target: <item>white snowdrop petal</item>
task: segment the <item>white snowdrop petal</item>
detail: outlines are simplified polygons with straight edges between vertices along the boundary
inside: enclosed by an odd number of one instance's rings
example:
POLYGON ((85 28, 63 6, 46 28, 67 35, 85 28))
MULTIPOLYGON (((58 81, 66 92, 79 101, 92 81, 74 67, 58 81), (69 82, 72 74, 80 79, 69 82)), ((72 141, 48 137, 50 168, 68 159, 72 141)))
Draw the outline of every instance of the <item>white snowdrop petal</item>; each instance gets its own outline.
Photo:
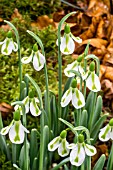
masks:
POLYGON ((20 121, 15 121, 14 125, 11 127, 9 133, 9 137, 12 143, 19 144, 23 143, 24 141, 24 135, 25 137, 24 130, 23 129, 20 121))
POLYGON ((73 106, 77 109, 79 109, 85 106, 85 100, 83 94, 76 88, 75 87, 74 93, 72 95, 72 102, 73 106))
POLYGON ((76 61, 72 62, 72 63, 67 65, 67 66, 64 70, 64 72, 67 77, 71 77, 75 76, 75 74, 71 72, 68 72, 71 70, 78 71, 79 66, 78 68, 78 63, 79 62, 76 61))
POLYGON ((54 151, 58 148, 60 143, 60 138, 61 140, 60 136, 56 137, 48 144, 48 150, 50 151, 54 151))
POLYGON ((33 64, 34 68, 36 71, 40 71, 44 66, 45 62, 45 58, 39 51, 37 52, 36 52, 33 58, 33 64))
POLYGON ((13 42, 13 50, 15 53, 18 49, 18 47, 17 43, 13 42))
POLYGON ((74 77, 76 75, 74 73, 70 72, 71 69, 67 67, 64 69, 64 74, 68 77, 74 77))
POLYGON ((31 62, 33 57, 33 50, 31 54, 29 57, 26 56, 21 59, 21 61, 23 64, 27 64, 31 62))
POLYGON ((78 144, 75 145, 77 146, 73 149, 72 150, 70 154, 70 160, 71 164, 77 166, 78 167, 79 166, 84 162, 85 158, 85 151, 82 145, 78 144))
POLYGON ((105 126, 105 127, 100 130, 99 136, 99 140, 104 141, 102 142, 107 141, 110 139, 110 129, 108 129, 106 134, 105 135, 106 130, 108 127, 108 125, 105 126))
POLYGON ((78 43, 82 43, 82 39, 79 37, 75 37, 71 32, 71 37, 74 38, 72 39, 78 43))
POLYGON ((63 107, 67 106, 72 99, 72 88, 69 88, 64 94, 61 100, 61 106, 63 107))
POLYGON ((2 135, 6 135, 9 131, 11 127, 12 126, 14 121, 12 121, 9 126, 7 126, 1 129, 0 135, 1 134, 2 135))
POLYGON ((39 116, 41 113, 41 111, 37 105, 35 99, 31 99, 33 100, 30 102, 30 111, 33 116, 39 116))
POLYGON ((93 71, 86 80, 86 85, 91 91, 96 92, 100 91, 101 87, 99 78, 93 71), (94 81, 93 83, 93 79, 94 77, 94 81))
POLYGON ((62 139, 61 143, 59 145, 58 150, 58 154, 62 157, 64 157, 68 155, 69 153, 69 149, 67 147, 68 143, 69 144, 66 140, 65 138, 63 139, 62 139))
POLYGON ((73 53, 75 48, 75 44, 73 40, 70 36, 70 35, 66 35, 65 37, 64 35, 61 40, 60 49, 63 54, 68 55, 73 53), (68 40, 69 38, 68 43, 66 43, 66 36, 68 36, 69 36, 68 38, 68 40))
POLYGON ((93 146, 88 144, 84 144, 86 145, 83 147, 85 147, 85 151, 88 156, 92 156, 96 154, 97 152, 96 148, 93 146))
POLYGON ((9 47, 10 40, 8 40, 2 45, 1 52, 2 54, 6 55, 10 55, 12 51, 12 46, 10 45, 9 47), (8 43, 8 41, 9 41, 9 42, 8 43), (9 45, 6 45, 7 44, 9 45))
POLYGON ((29 133, 29 129, 28 131, 21 123, 21 128, 25 131, 23 132, 29 133))
POLYGON ((68 147, 66 148, 70 149, 74 149, 76 146, 76 144, 74 143, 72 143, 66 146, 68 147))

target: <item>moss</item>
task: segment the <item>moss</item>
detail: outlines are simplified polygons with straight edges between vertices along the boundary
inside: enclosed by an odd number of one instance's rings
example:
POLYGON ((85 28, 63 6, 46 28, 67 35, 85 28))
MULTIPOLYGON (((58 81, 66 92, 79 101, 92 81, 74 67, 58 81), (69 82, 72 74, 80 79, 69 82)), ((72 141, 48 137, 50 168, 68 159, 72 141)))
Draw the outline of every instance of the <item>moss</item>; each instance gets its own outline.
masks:
POLYGON ((45 0, 47 1, 41 0, 21 0, 23 1, 17 0, 1 0, 0 3, 0 9, 3 9, 1 10, 0 10, 0 14, 1 18, 6 19, 10 19, 12 14, 13 14, 14 9, 17 8, 19 11, 23 16, 27 15, 33 20, 34 20, 38 17, 37 16, 43 15, 47 14, 46 15, 50 14, 55 11, 59 8, 60 8, 61 3, 60 0, 45 0))

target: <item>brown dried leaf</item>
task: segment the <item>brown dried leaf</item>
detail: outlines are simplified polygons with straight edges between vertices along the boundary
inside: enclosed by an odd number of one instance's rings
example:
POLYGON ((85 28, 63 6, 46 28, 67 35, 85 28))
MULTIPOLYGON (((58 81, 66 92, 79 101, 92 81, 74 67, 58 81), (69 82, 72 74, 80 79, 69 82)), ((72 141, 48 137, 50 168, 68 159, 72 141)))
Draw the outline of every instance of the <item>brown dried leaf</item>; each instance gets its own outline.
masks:
POLYGON ((13 107, 10 105, 6 103, 2 102, 1 104, 0 102, 0 112, 1 112, 3 117, 7 116, 7 114, 12 112, 13 111, 13 107))
POLYGON ((37 28, 42 29, 50 25, 53 25, 51 26, 56 27, 55 23, 54 23, 53 19, 50 18, 46 15, 42 15, 44 16, 40 16, 38 17, 36 22, 32 22, 31 25, 33 27, 39 27, 37 28))
POLYGON ((111 80, 105 79, 101 82, 101 87, 104 92, 104 97, 105 99, 109 99, 109 100, 113 99, 113 82, 109 81, 111 80))

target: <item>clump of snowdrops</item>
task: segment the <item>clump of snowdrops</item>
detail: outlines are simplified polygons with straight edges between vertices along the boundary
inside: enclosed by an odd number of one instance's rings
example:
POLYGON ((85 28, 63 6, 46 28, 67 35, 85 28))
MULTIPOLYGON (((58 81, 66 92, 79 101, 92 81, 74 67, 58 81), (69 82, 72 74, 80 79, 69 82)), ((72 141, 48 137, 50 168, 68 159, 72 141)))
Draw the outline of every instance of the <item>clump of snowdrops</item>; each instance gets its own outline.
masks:
MULTIPOLYGON (((66 15, 60 22, 58 28, 58 38, 57 42, 58 48, 58 89, 58 99, 53 92, 48 89, 48 78, 46 60, 46 55, 44 51, 44 47, 40 38, 32 32, 28 30, 27 31, 30 37, 36 39, 36 43, 34 44, 30 55, 21 58, 19 35, 17 30, 13 24, 8 21, 4 20, 12 29, 7 34, 6 39, 2 42, 0 42, 1 48, 1 53, 5 55, 9 55, 13 52, 18 52, 19 66, 20 94, 17 101, 11 103, 14 108, 13 119, 7 127, 3 127, 2 118, 0 120, 0 145, 1 151, 5 153, 8 160, 12 161, 14 167, 19 170, 50 170, 48 169, 56 170, 62 167, 66 170, 91 170, 91 157, 95 155, 97 152, 95 145, 99 135, 99 140, 104 141, 113 140, 113 117, 103 129, 102 126, 108 115, 102 113, 102 97, 97 93, 101 90, 101 86, 99 78, 99 69, 100 65, 98 57, 92 54, 88 54, 89 42, 87 45, 83 54, 82 54, 75 60, 71 63, 67 65, 64 71, 65 76, 67 76, 67 81, 65 84, 64 89, 62 89, 62 58, 66 55, 71 55, 76 47, 74 41, 81 44, 82 40, 78 37, 75 37, 71 32, 69 25, 65 22, 68 17, 77 12, 73 12, 66 15), (40 88, 36 82, 26 73, 24 78, 22 74, 22 64, 27 64, 31 62, 35 71, 44 70, 45 80, 45 92, 43 97, 40 88), (27 115, 30 114, 40 120, 40 132, 36 129, 32 129, 31 132, 27 129, 27 115), (54 152, 56 149, 58 154, 63 159, 54 167, 51 166, 56 162, 54 152), (70 131, 74 134, 73 143, 68 143, 68 132, 70 131), (69 112, 73 117, 75 122, 70 122, 68 119, 69 112), (9 134, 9 138, 11 142, 11 146, 6 141, 5 135, 9 134), (64 24, 64 35, 61 37, 61 29, 64 24), (13 32, 15 34, 17 42, 14 42, 12 36, 13 32), (33 87, 31 90, 29 87, 30 82, 33 87), (88 95, 86 93, 86 89, 90 89, 88 95)), ((106 159, 104 153, 98 160, 92 170, 102 170, 106 159)), ((107 170, 113 170, 113 143, 112 146, 107 163, 107 170)))

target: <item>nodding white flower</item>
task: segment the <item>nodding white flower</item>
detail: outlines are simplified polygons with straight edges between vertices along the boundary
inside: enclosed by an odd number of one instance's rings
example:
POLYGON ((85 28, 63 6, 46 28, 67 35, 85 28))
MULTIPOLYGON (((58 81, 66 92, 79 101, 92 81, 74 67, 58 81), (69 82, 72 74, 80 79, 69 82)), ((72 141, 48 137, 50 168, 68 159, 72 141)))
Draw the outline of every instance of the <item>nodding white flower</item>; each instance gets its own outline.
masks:
POLYGON ((3 42, 0 42, 0 45, 2 45, 1 49, 1 53, 5 55, 9 55, 13 52, 12 51, 16 52, 18 50, 18 46, 17 43, 14 42, 12 38, 12 33, 13 32, 9 31, 6 38, 3 42))
MULTIPOLYGON (((51 151, 56 151, 54 150, 58 149, 58 154, 62 157, 64 157, 68 155, 69 153, 69 149, 66 147, 70 144, 66 141, 66 137, 64 136, 63 138, 62 135, 55 137, 48 145, 48 150, 51 151)), ((65 133, 65 130, 61 132, 61 133, 65 133)))
POLYGON ((25 106, 25 113, 28 113, 30 109, 31 114, 34 116, 39 116, 41 113, 41 111, 38 106, 37 103, 39 103, 39 100, 37 98, 33 97, 34 98, 29 98, 29 96, 28 96, 22 101, 25 106))
POLYGON ((92 71, 91 73, 86 80, 86 85, 91 91, 96 92, 100 91, 101 87, 100 81, 99 78, 95 73, 95 71, 92 71))
POLYGON ((110 124, 107 124, 104 128, 100 129, 99 138, 100 140, 104 142, 104 141, 108 141, 109 139, 113 140, 113 118, 112 118, 109 123, 110 124))
POLYGON ((3 128, 2 128, 0 133, 2 134, 0 135, 5 135, 9 133, 9 137, 12 143, 19 144, 23 143, 24 141, 25 132, 28 133, 30 132, 22 125, 22 124, 20 120, 17 121, 13 120, 12 121, 9 126, 7 126, 3 128))
POLYGON ((61 106, 64 107, 68 105, 70 101, 72 101, 72 105, 77 109, 79 109, 83 107, 84 107, 85 103, 85 100, 83 94, 76 88, 74 88, 70 87, 64 94, 62 97, 61 102, 61 106))
POLYGON ((81 63, 76 60, 77 61, 72 62, 72 63, 67 65, 67 66, 64 70, 65 75, 68 77, 74 77, 75 75, 76 74, 69 71, 72 70, 76 71, 80 73, 83 80, 85 80, 87 78, 88 74, 88 72, 85 73, 85 72, 81 64, 81 63))
MULTIPOLYGON (((62 37, 61 38, 60 50, 63 54, 68 55, 73 53, 75 48, 75 45, 74 41, 78 42, 79 43, 83 42, 81 41, 83 40, 78 37, 74 37, 72 33, 70 32, 70 28, 68 24, 66 24, 64 30, 64 36, 62 37)), ((58 46, 58 39, 56 43, 57 43, 58 46)))
POLYGON ((21 61, 23 64, 27 64, 31 62, 33 62, 33 66, 36 71, 40 71, 44 66, 45 62, 45 57, 40 53, 36 44, 34 44, 34 46, 30 56, 28 57, 23 57, 21 60, 21 61))
POLYGON ((85 143, 84 140, 84 136, 81 134, 79 134, 78 138, 78 142, 75 144, 73 143, 69 145, 68 146, 69 149, 73 149, 72 150, 70 153, 70 161, 72 165, 79 166, 84 162, 85 158, 86 155, 91 156, 95 155, 96 153, 97 152, 95 147, 91 145, 85 143))

